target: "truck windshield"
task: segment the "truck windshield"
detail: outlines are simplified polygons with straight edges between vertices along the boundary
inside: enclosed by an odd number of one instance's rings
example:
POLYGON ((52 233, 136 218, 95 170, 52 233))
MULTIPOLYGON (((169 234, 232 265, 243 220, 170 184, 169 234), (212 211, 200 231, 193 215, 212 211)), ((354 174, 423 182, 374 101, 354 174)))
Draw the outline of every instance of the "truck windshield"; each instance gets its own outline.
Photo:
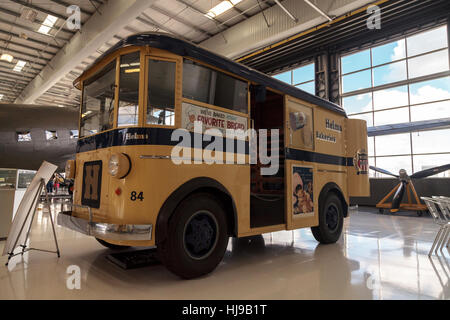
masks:
POLYGON ((83 94, 80 127, 80 137, 82 137, 90 135, 113 128, 114 116, 114 102, 115 86, 116 60, 114 60, 103 69, 92 77, 83 83, 83 94))

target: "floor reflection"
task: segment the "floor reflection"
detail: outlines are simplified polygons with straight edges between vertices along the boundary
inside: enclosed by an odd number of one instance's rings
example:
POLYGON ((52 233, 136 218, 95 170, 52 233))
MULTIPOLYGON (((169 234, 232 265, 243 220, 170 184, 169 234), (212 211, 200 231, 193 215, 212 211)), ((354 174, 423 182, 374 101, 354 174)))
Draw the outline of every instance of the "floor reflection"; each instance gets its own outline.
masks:
MULTIPOLYGON (((318 245, 309 229, 281 232, 239 239, 231 238, 223 261, 213 273, 198 279, 187 281, 181 280, 159 265, 130 270, 123 270, 105 258, 111 251, 104 248, 93 239, 62 228, 56 230, 62 253, 60 260, 48 253, 33 252, 14 258, 8 269, 0 266, 0 299, 47 299, 51 298, 66 299, 140 299, 450 299, 448 255, 429 259, 427 254, 437 228, 430 219, 401 217, 364 212, 360 207, 359 212, 346 221, 343 235, 338 243, 331 245, 318 245), (81 274, 81 290, 69 290, 66 285, 68 277, 67 268, 72 265, 80 266, 81 274)), ((52 250, 54 246, 48 214, 40 210, 31 233, 31 244, 36 247, 52 250)), ((0 263, 6 262, 6 257, 1 257, 0 263)), ((5 242, 0 242, 1 251, 5 242)))

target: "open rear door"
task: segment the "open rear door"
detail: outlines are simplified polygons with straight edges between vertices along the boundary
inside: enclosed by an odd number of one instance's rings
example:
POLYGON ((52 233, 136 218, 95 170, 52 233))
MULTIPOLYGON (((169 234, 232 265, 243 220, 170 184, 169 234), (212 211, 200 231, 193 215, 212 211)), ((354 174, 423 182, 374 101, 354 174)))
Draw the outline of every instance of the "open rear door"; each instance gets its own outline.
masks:
POLYGON ((355 119, 346 119, 346 135, 347 157, 353 159, 353 166, 349 166, 348 169, 347 179, 348 191, 350 197, 370 197, 370 188, 368 171, 369 171, 367 139, 367 128, 366 121, 355 119))

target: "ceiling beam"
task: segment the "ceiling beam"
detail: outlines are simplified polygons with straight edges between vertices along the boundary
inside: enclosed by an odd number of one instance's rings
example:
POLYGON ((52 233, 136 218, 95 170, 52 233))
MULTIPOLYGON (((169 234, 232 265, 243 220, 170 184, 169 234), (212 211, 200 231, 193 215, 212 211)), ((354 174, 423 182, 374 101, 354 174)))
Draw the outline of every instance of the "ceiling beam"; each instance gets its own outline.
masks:
MULTIPOLYGON (((72 5, 73 4, 60 0, 49 0, 52 2, 59 5, 64 7, 66 8, 72 5)), ((94 11, 90 12, 80 7, 80 12, 86 15, 90 15, 89 16, 96 12, 94 11)))
MULTIPOLYGON (((183 4, 190 9, 200 15, 205 16, 206 14, 206 12, 204 12, 192 6, 193 5, 184 0, 175 0, 178 2, 183 4)), ((212 18, 212 21, 214 21, 219 29, 220 24, 221 25, 223 25, 225 30, 226 28, 230 27, 224 23, 216 18, 212 18)))
MULTIPOLYGON (((25 56, 30 58, 37 59, 45 61, 49 61, 52 59, 48 58, 44 58, 46 57, 31 54, 21 51, 13 49, 9 47, 8 48, 3 50, 8 52, 18 54, 22 56, 25 56)), ((14 56, 15 58, 17 57, 15 56, 14 56)), ((21 60, 23 60, 22 58, 21 60)))
MULTIPOLYGON (((21 13, 20 13, 6 9, 7 8, 0 8, 0 12, 12 16, 16 18, 20 18, 21 17, 21 13)), ((66 28, 64 28, 60 31, 65 32, 70 34, 74 34, 76 32, 66 28)), ((36 18, 36 20, 32 23, 40 25, 45 21, 41 21, 36 18)), ((53 26, 54 27, 49 27, 53 30, 57 30, 57 28, 53 26)))
MULTIPOLYGON (((12 86, 15 86, 16 84, 16 82, 2 79, 0 81, 1 84, 12 86)), ((18 84, 21 85, 23 84, 18 84)))
MULTIPOLYGON (((0 66, 3 67, 12 69, 13 68, 15 64, 4 61, 1 61, 0 59, 0 66)), ((29 66, 28 69, 30 69, 36 72, 34 73, 37 74, 41 69, 36 68, 32 67, 29 66)))
POLYGON ((36 100, 38 101, 36 102, 40 103, 40 101, 43 101, 45 105, 46 104, 48 103, 56 105, 61 105, 70 107, 74 107, 78 108, 80 106, 77 104, 71 104, 67 102, 59 102, 55 100, 57 99, 45 98, 47 97, 42 97, 36 100))
POLYGON ((16 98, 20 93, 20 88, 15 88, 17 89, 11 88, 3 87, 1 88, 0 89, 0 94, 6 94, 12 97, 16 98))
MULTIPOLYGON (((274 43, 284 40, 323 23, 323 17, 318 15, 306 2, 298 0, 284 0, 279 2, 292 13, 294 17, 300 18, 300 22, 296 23, 290 19, 286 20, 286 13, 281 9, 279 5, 272 6, 257 14, 253 15, 251 19, 243 21, 222 32, 229 42, 224 42, 221 36, 217 35, 200 43, 202 47, 222 54, 230 58, 235 58, 251 52, 252 54, 261 48, 265 48, 270 46, 274 43), (267 23, 264 14, 268 19, 271 27, 267 29, 267 23), (252 30, 252 33, 243 33, 242 30, 252 30), (261 35, 257 37, 254 35, 261 35)), ((330 5, 327 11, 330 15, 339 16, 360 8, 374 1, 372 0, 347 0, 345 1, 330 1, 330 5), (346 6, 341 3, 346 2, 346 6)), ((274 2, 264 1, 269 5, 274 2)))
POLYGON ((187 40, 184 36, 177 32, 170 29, 166 27, 162 24, 156 21, 146 14, 142 12, 142 16, 145 18, 139 17, 136 18, 138 21, 148 25, 154 28, 162 30, 169 33, 177 36, 185 40, 187 40))
MULTIPOLYGON (((14 72, 12 68, 5 67, 2 65, 0 65, 0 71, 6 72, 7 73, 14 74, 14 72)), ((25 74, 32 75, 27 78, 29 78, 33 79, 36 74, 35 73, 31 73, 27 71, 22 70, 22 71, 20 72, 25 74)))
POLYGON ((23 80, 21 76, 10 73, 2 72, 0 69, 0 74, 3 80, 4 79, 10 79, 8 80, 16 81, 21 83, 28 84, 29 81, 27 81, 23 80), (14 77, 14 76, 18 76, 19 78, 14 77), (5 75, 6 74, 8 75, 5 75))
MULTIPOLYGON (((25 58, 20 57, 18 58, 19 57, 14 57, 14 59, 19 60, 21 60, 27 62, 28 64, 42 66, 40 67, 44 67, 47 65, 45 64, 29 60, 25 58)), ((11 51, 8 49, 4 50, 7 51, 11 51)), ((15 62, 14 64, 16 64, 15 62)))
POLYGON ((32 103, 40 96, 58 82, 62 78, 66 76, 68 70, 74 70, 85 59, 96 52, 108 39, 112 39, 114 35, 120 32, 126 26, 136 19, 144 11, 153 4, 156 0, 116 0, 107 2, 100 8, 102 14, 96 12, 84 25, 79 32, 74 35, 66 45, 64 50, 60 50, 50 62, 51 67, 47 66, 41 71, 39 75, 33 79, 23 91, 21 95, 16 99, 16 103, 23 103, 28 104, 32 103))
POLYGON ((4 96, 2 100, 6 97, 11 98, 13 98, 18 95, 13 92, 5 90, 0 89, 0 94, 3 94, 4 96))
MULTIPOLYGON (((295 17, 285 6, 281 4, 279 0, 274 0, 275 2, 286 14, 290 18, 295 22, 297 23, 298 22, 298 18, 295 17)), ((306 0, 304 1, 311 5, 313 5, 308 2, 308 0, 306 0)))
POLYGON ((13 92, 19 95, 22 88, 16 86, 16 85, 4 83, 5 82, 0 82, 1 85, 0 90, 3 90, 9 92, 13 92))
POLYGON ((232 6, 233 10, 234 10, 245 19, 247 19, 250 17, 246 14, 241 9, 237 8, 234 4, 233 8, 232 6))
POLYGON ((10 40, 4 39, 0 39, 0 41, 2 41, 8 44, 9 45, 13 45, 21 47, 19 48, 24 48, 35 51, 40 52, 40 53, 49 55, 53 57, 56 53, 57 52, 52 52, 44 50, 41 50, 35 47, 29 46, 25 44, 13 41, 12 39, 10 40))
MULTIPOLYGON (((29 37, 26 39, 23 38, 18 34, 2 30, 0 30, 0 34, 2 34, 19 39, 30 42, 47 47, 47 46, 56 49, 61 49, 61 47, 46 43, 46 42, 34 39, 29 37)), ((37 47, 36 50, 39 50, 37 47)))
MULTIPOLYGON (((0 18, 0 23, 3 23, 19 29, 26 30, 27 32, 31 32, 37 35, 49 38, 53 38, 63 42, 67 42, 68 40, 64 38, 52 35, 53 34, 45 34, 38 31, 26 25, 17 24, 13 22, 6 20, 0 18)), ((26 36, 29 36, 27 33, 26 36)))
POLYGON ((166 16, 171 19, 176 21, 189 27, 200 33, 206 34, 209 36, 214 35, 207 30, 198 26, 194 23, 190 22, 171 13, 159 7, 153 5, 152 9, 166 16))
POLYGON ((22 6, 30 8, 48 15, 51 15, 60 19, 64 21, 65 19, 66 21, 67 17, 59 14, 50 10, 34 5, 30 2, 29 1, 17 0, 9 0, 11 1, 18 4, 22 5, 22 6))
MULTIPOLYGON (((316 5, 312 3, 312 2, 308 0, 304 0, 305 2, 320 14, 331 22, 332 20, 333 22, 333 18, 331 17, 327 14, 321 9, 316 5)), ((278 0, 274 0, 277 2, 278 2, 278 0)))

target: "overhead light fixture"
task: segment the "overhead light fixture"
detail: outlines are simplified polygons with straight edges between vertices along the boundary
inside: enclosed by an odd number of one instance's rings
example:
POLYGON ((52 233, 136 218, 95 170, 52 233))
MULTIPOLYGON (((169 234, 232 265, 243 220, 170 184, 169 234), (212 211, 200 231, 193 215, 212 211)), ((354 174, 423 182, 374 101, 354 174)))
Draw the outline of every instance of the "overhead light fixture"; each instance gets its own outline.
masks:
POLYGON ((7 53, 3 53, 0 58, 0 60, 6 61, 10 63, 11 63, 14 57, 11 55, 7 53))
POLYGON ((217 5, 209 10, 205 15, 206 16, 211 19, 212 19, 227 11, 237 4, 243 0, 227 0, 221 2, 217 5))
POLYGON ((21 60, 19 60, 16 65, 13 69, 13 70, 17 72, 21 72, 24 67, 26 64, 26 62, 21 60))
POLYGON ((91 112, 90 110, 82 114, 82 118, 83 118, 92 113, 92 110, 91 112))
POLYGON ((38 12, 29 8, 24 8, 22 11, 20 18, 23 19, 27 20, 31 22, 34 22, 37 16, 38 12))
POLYGON ((58 18, 48 14, 46 18, 40 27, 38 31, 39 32, 47 35, 56 22, 58 18))

